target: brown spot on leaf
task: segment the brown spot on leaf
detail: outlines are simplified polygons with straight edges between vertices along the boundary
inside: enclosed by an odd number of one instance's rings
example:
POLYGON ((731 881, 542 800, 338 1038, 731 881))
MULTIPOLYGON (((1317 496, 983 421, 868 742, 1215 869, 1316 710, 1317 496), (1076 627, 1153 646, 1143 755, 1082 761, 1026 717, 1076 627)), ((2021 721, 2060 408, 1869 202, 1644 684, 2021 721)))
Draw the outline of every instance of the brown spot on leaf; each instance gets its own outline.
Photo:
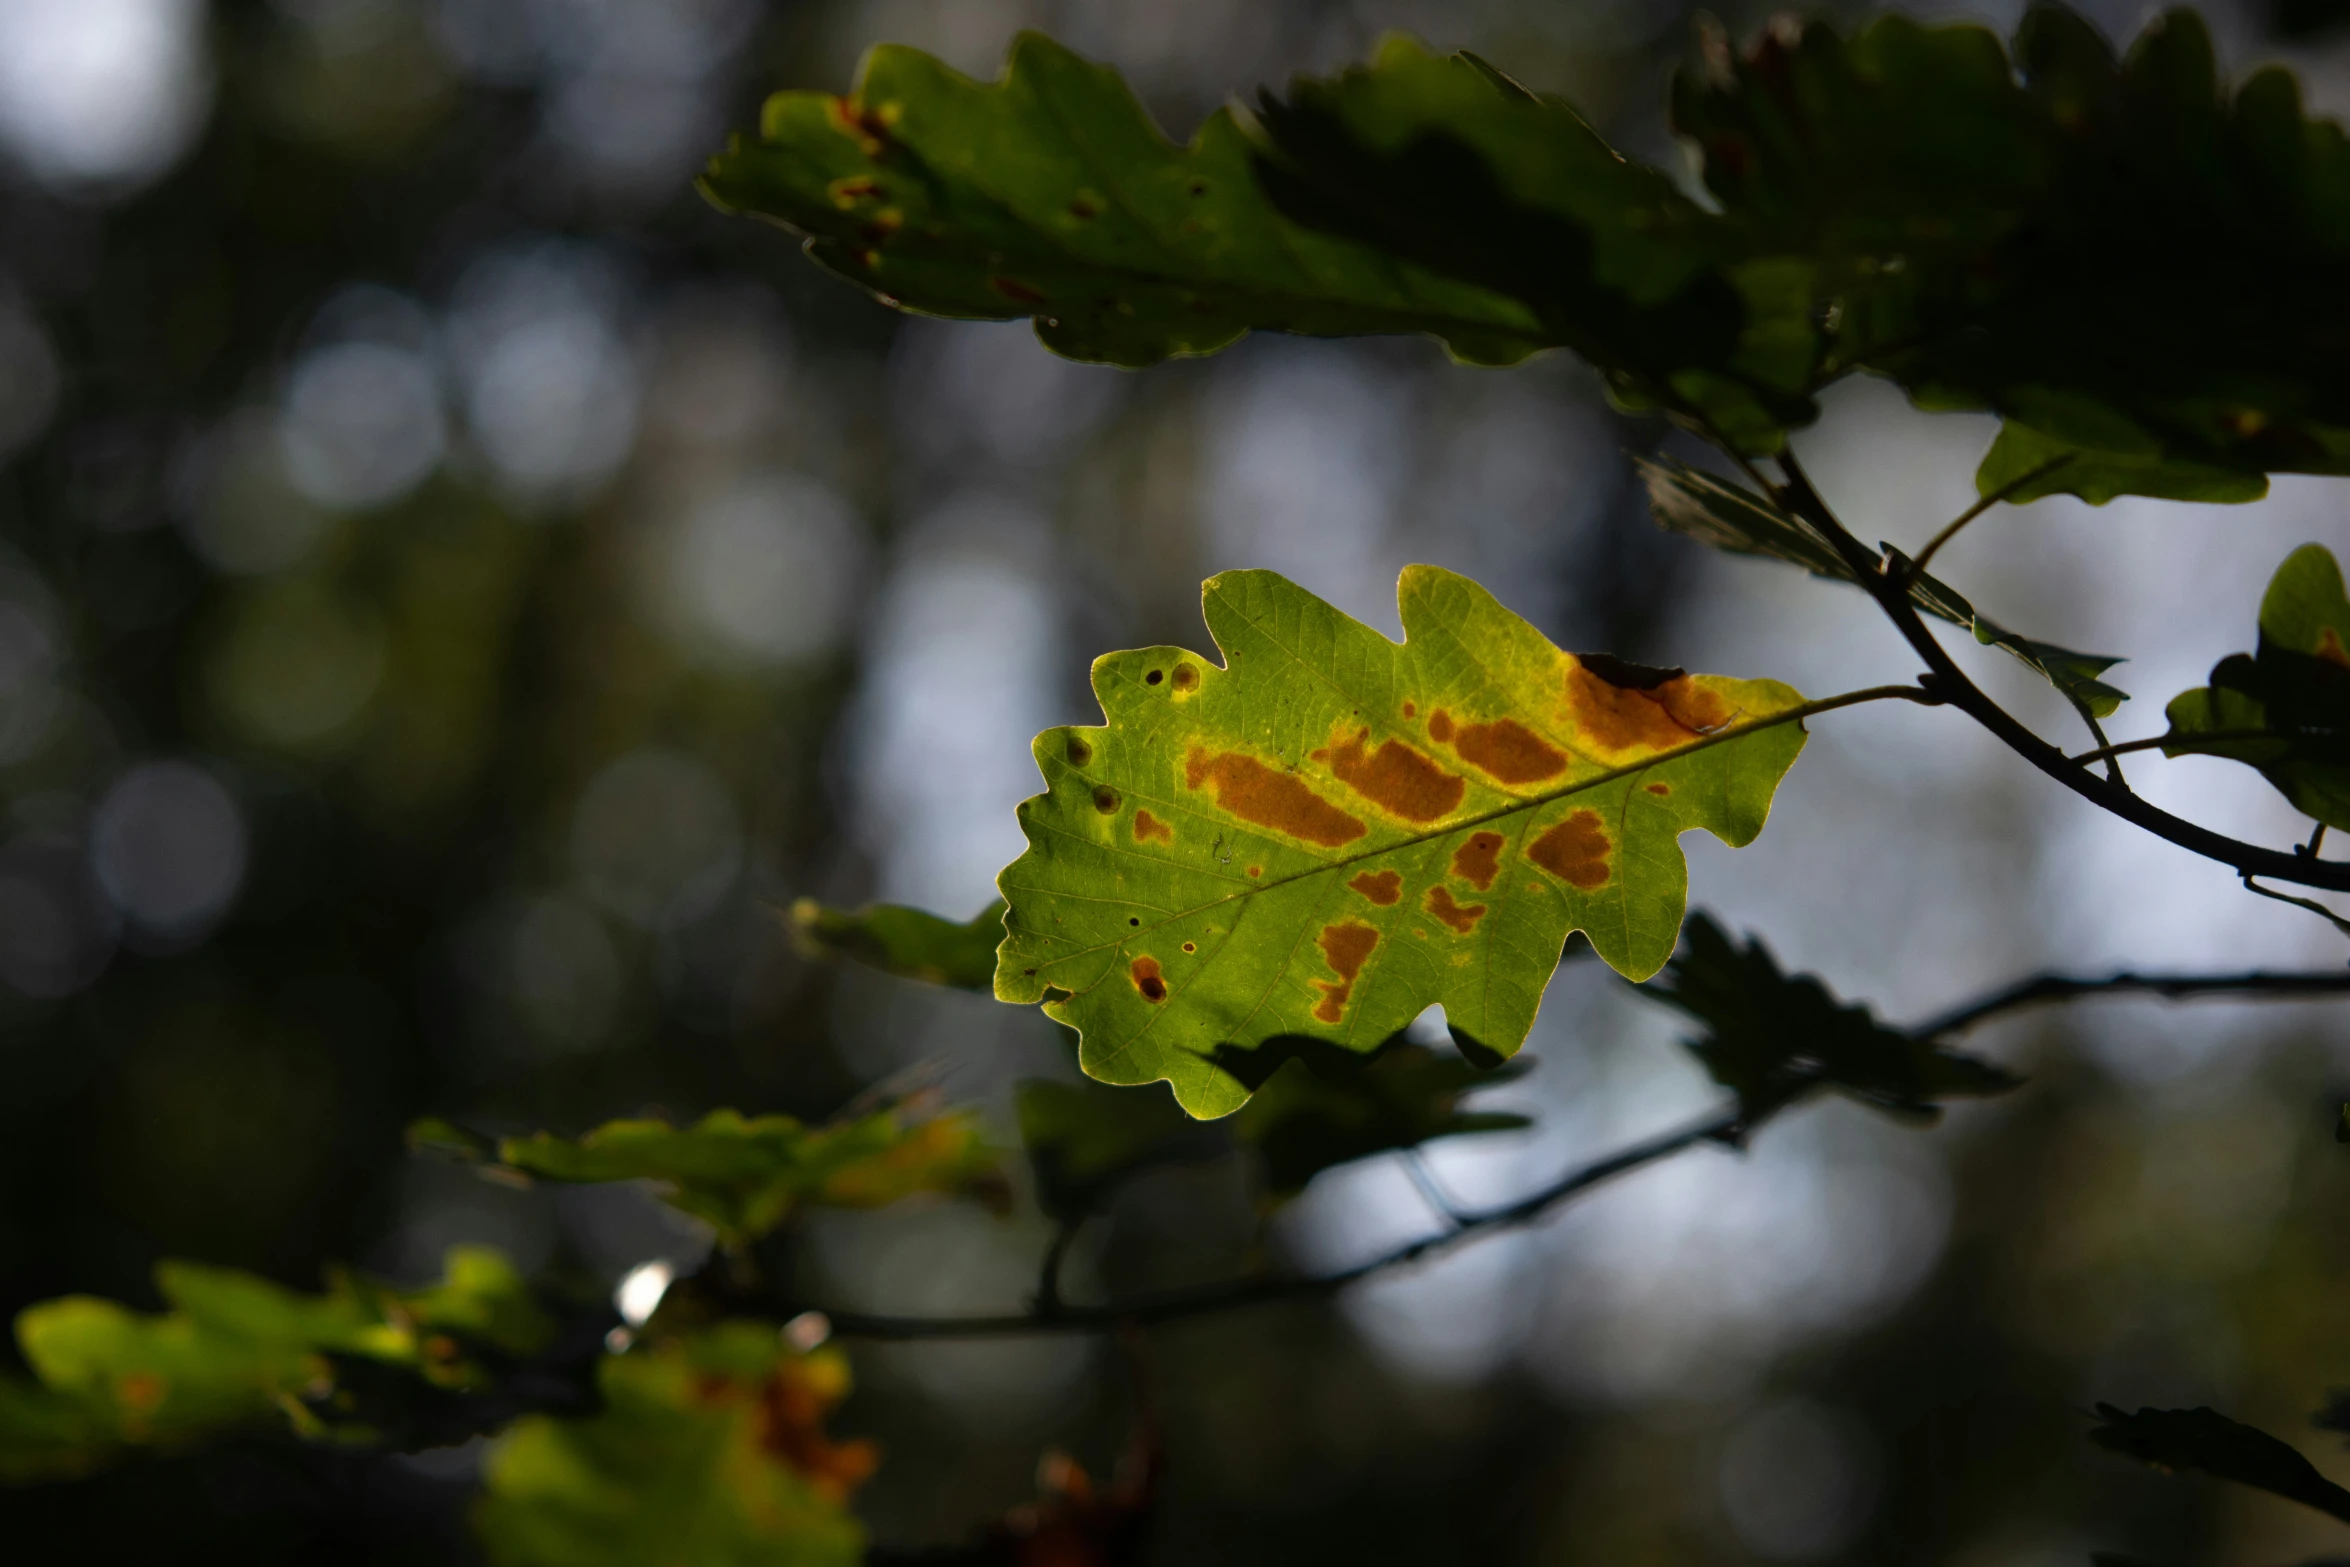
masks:
POLYGON ((1569 756, 1517 721, 1506 717, 1488 722, 1461 726, 1451 740, 1455 751, 1465 761, 1504 784, 1527 784, 1556 778, 1568 770, 1569 756))
POLYGON ((2342 639, 2332 626, 2320 627, 2319 641, 2314 656, 2321 661, 2341 668, 2350 668, 2350 650, 2346 650, 2342 639))
POLYGON ((1382 742, 1374 752, 1364 749, 1369 732, 1365 727, 1352 738, 1313 754, 1314 760, 1326 760, 1334 774, 1356 792, 1390 814, 1415 822, 1434 821, 1458 807, 1465 791, 1465 780, 1405 743, 1391 739, 1382 742))
POLYGON ((1092 747, 1085 739, 1074 733, 1066 735, 1065 754, 1071 766, 1082 767, 1088 765, 1093 757, 1092 747))
POLYGON ((1081 220, 1089 220, 1099 215, 1102 209, 1095 201, 1085 196, 1080 196, 1070 202, 1068 209, 1071 216, 1081 220))
POLYGON ((1392 906, 1401 899, 1402 878, 1399 872, 1391 869, 1375 872, 1362 872, 1348 882, 1350 888, 1376 905, 1392 906))
POLYGON ((1197 949, 1195 943, 1188 941, 1182 943, 1182 949, 1186 954, 1195 953, 1197 949))
POLYGON ((1323 928, 1317 942, 1329 967, 1339 977, 1336 982, 1316 980, 1311 983, 1323 996, 1312 1013, 1319 1021, 1332 1024, 1341 1023, 1354 984, 1369 956, 1379 941, 1379 935, 1372 927, 1357 921, 1348 921, 1323 928))
POLYGON ((1092 801, 1097 811, 1105 815, 1115 814, 1121 806, 1121 797, 1118 790, 1106 784, 1096 786, 1092 793, 1092 801))
POLYGON ((1149 1002, 1156 1004, 1166 1000, 1168 992, 1159 962, 1154 956, 1142 955, 1133 959, 1130 965, 1130 977, 1138 992, 1149 1002))
POLYGON ((1455 851, 1451 863, 1451 874, 1468 882, 1481 892, 1490 888, 1497 874, 1499 853, 1505 841, 1503 835, 1488 830, 1475 833, 1455 851))
POLYGON ((1189 194, 1195 197, 1204 197, 1208 193, 1209 187, 1207 180, 1195 178, 1188 186, 1189 194))
POLYGON ((1591 891, 1607 884, 1611 876, 1609 857, 1613 845, 1603 829, 1599 814, 1584 808, 1547 830, 1526 849, 1527 857, 1537 865, 1582 890, 1591 891))
POLYGON ((989 287, 1007 300, 1017 304, 1027 305, 1043 303, 1047 297, 1042 291, 1011 277, 998 275, 988 278, 989 287))
POLYGON ((1176 837, 1171 824, 1158 818, 1146 808, 1139 808, 1136 813, 1133 824, 1133 835, 1136 842, 1158 841, 1171 844, 1176 837))
POLYGON ((860 151, 868 157, 877 157, 887 149, 889 142, 888 131, 894 116, 868 109, 856 98, 835 96, 826 100, 826 115, 833 127, 856 142, 860 151))
POLYGON ((1260 865, 1252 865, 1246 868, 1246 874, 1251 878, 1260 878, 1263 873, 1263 867, 1260 865))
POLYGON ((833 181, 828 187, 828 193, 835 205, 843 210, 851 209, 860 199, 881 199, 885 193, 877 181, 868 176, 852 176, 833 181))
POLYGON ((1637 679, 1660 675, 1651 685, 1614 684, 1597 673, 1598 656, 1589 656, 1569 669, 1564 686, 1565 715, 1575 730, 1607 751, 1665 750, 1680 747, 1727 724, 1733 714, 1727 703, 1679 671, 1655 671, 1611 660, 1606 666, 1611 674, 1628 674, 1637 679))
POLYGON ((1649 794, 1660 797, 1668 796, 1672 793, 1671 786, 1660 782, 1647 784, 1644 789, 1649 794))
MULTIPOLYGON (((1218 805, 1232 815, 1310 843, 1336 848, 1367 834, 1365 823, 1321 798, 1301 780, 1240 752, 1211 754, 1196 748, 1187 753, 1185 767, 1186 785, 1193 790, 1211 788, 1218 805)), ((1251 867, 1250 874, 1258 874, 1262 867, 1251 867)))
POLYGON ((1172 686, 1175 691, 1188 693, 1197 689, 1201 682, 1201 675, 1196 667, 1186 664, 1178 664, 1172 673, 1172 686))
POLYGON ((1463 906, 1455 902, 1448 888, 1440 883, 1431 887, 1425 897, 1424 904, 1428 912, 1457 933, 1468 934, 1487 911, 1487 906, 1482 904, 1463 906))
POLYGON ((1455 731, 1453 722, 1448 712, 1442 709, 1437 709, 1431 715, 1428 726, 1430 737, 1442 744, 1452 740, 1455 731))
POLYGON ((1415 703, 1407 700, 1402 705, 1402 715, 1408 719, 1415 717, 1417 712, 1415 703))

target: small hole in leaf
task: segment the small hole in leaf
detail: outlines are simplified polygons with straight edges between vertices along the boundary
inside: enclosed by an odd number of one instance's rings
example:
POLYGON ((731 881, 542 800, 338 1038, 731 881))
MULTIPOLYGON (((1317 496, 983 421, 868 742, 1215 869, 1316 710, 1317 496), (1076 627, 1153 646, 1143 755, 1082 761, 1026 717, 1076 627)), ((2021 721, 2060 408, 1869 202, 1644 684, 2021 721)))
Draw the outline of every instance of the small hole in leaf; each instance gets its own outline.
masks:
POLYGON ((1145 683, 1154 686, 1160 684, 1166 676, 1163 670, 1153 669, 1148 672, 1145 677, 1145 683))
POLYGON ((1129 922, 1130 926, 1138 927, 1140 923, 1139 917, 1130 917, 1129 922))

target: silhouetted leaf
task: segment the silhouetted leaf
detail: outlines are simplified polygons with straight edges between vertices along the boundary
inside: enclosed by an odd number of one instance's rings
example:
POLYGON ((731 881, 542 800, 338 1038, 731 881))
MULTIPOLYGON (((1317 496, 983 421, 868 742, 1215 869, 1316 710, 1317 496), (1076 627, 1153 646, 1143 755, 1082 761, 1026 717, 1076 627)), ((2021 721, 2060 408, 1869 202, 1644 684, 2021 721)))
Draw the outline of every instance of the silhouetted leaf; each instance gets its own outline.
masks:
MULTIPOLYGON (((1777 559, 1832 580, 1855 584, 1860 580, 1828 541, 1798 517, 1750 491, 1670 459, 1655 460, 1635 459, 1649 492, 1652 513, 1661 526, 1728 552, 1777 559)), ((1984 617, 1955 589, 1926 573, 1912 581, 1910 598, 1921 611, 1968 629, 1980 644, 2002 648, 2048 681, 2093 720, 2111 716, 2128 694, 2095 678, 2123 660, 2108 656, 2084 654, 2018 635, 1984 617)), ((1884 556, 1899 561, 1899 553, 1887 547, 1884 556)))
POLYGON ((958 923, 917 908, 882 903, 851 914, 804 898, 792 905, 789 920, 802 949, 812 954, 847 957, 887 973, 954 988, 987 990, 992 987, 996 949, 1003 937, 1003 902, 999 899, 968 921, 958 923))
POLYGON ((2095 1408, 2101 1424, 2089 1433, 2091 1441, 2110 1450, 2167 1470, 2194 1470, 2276 1494, 2350 1522, 2350 1491, 2324 1478, 2302 1454, 2278 1438, 2204 1408, 2184 1410, 2139 1409, 2134 1415, 2102 1402, 2095 1408))
POLYGON ((1230 1139, 1186 1116, 1171 1094, 1154 1083, 1118 1088, 1089 1078, 1078 1083, 1036 1078, 1020 1083, 1016 1101, 1020 1132, 1035 1174, 1039 1205, 1058 1219, 1074 1220, 1093 1210, 1109 1187, 1144 1168, 1161 1163, 1211 1158, 1230 1150, 1230 1139))
POLYGON ((699 1567, 851 1567, 864 1559, 865 1532, 846 1509, 847 1494, 871 1474, 879 1456, 868 1442, 833 1443, 822 1420, 848 1391, 848 1365, 836 1350, 797 1355, 768 1326, 736 1321, 684 1341, 669 1341, 604 1360, 600 1369, 603 1412, 586 1419, 526 1418, 500 1439, 490 1454, 475 1522, 492 1567, 636 1567, 671 1562, 699 1567))
POLYGON ((783 1114, 749 1118, 724 1108, 683 1129, 658 1120, 615 1120, 572 1140, 546 1133, 501 1142, 502 1165, 532 1176, 571 1183, 647 1179, 660 1183, 669 1203, 712 1224, 724 1244, 739 1247, 767 1233, 803 1206, 878 1207, 923 1193, 960 1193, 998 1204, 1006 1199, 999 1159, 973 1116, 958 1111, 909 1122, 895 1108, 832 1124, 811 1127, 783 1114))
POLYGON ((2164 747, 2166 756, 2213 755, 2252 765, 2298 809, 2334 828, 2350 828, 2350 607, 2338 565, 2329 551, 2313 543, 2293 551, 2274 575, 2261 603, 2257 653, 2232 655, 2215 666, 2208 686, 2179 694, 2165 710, 2178 744, 2164 747), (2264 736, 2256 739, 2221 739, 2249 732, 2264 736))
POLYGON ((1829 22, 1773 22, 1741 56, 1718 43, 1674 84, 1674 125, 1703 149, 1706 183, 1758 252, 1804 258, 1815 270, 1815 301, 1829 327, 1820 380, 1860 367, 1892 377, 1927 408, 1992 408, 2008 422, 1977 480, 1986 494, 2058 455, 2074 456, 2015 497, 2069 492, 2097 502, 2123 492, 2217 501, 2257 498, 2270 471, 2350 472, 2350 148, 2336 125, 2304 119, 2291 75, 2264 69, 2231 95, 2219 85, 2204 24, 2184 10, 2158 17, 2119 61, 2087 21, 2055 5, 2037 5, 2023 20, 2011 60, 1994 35, 1976 26, 1927 27, 1898 14, 1872 18, 1847 40, 1829 22))
POLYGON ((452 1249, 443 1283, 407 1294, 343 1275, 322 1294, 304 1295, 240 1271, 171 1260, 157 1265, 157 1286, 170 1309, 151 1315, 96 1297, 70 1296, 27 1307, 16 1319, 17 1340, 34 1379, 0 1379, 0 1477, 27 1478, 84 1472, 137 1448, 168 1448, 242 1430, 292 1427, 306 1436, 373 1441, 397 1436, 366 1424, 367 1409, 337 1372, 344 1363, 370 1368, 385 1387, 397 1379, 453 1394, 481 1393, 496 1380, 484 1358, 511 1365, 547 1349, 557 1327, 506 1259, 491 1250, 452 1249))
POLYGON ((851 96, 786 91, 767 100, 757 140, 738 139, 712 163, 701 188, 722 207, 770 218, 806 235, 809 256, 902 309, 987 320, 1032 317, 1045 344, 1070 357, 1134 366, 1225 347, 1252 328, 1323 334, 1430 332, 1470 361, 1510 363, 1546 343, 1539 322, 1522 302, 1301 226, 1277 213, 1256 181, 1249 138, 1229 110, 1212 114, 1187 147, 1172 146, 1116 74, 1030 32, 1015 40, 1002 80, 983 86, 913 49, 884 45, 868 53, 851 96))
POLYGON ((1738 1093, 1744 1117, 1754 1121, 1819 1088, 1831 1088, 1874 1108, 1908 1119, 1933 1119, 1946 1098, 1997 1094, 2018 1086, 2022 1079, 1984 1061, 1878 1023, 1866 1005, 1841 1003, 1812 975, 1786 975, 1757 938, 1736 944, 1709 917, 1692 915, 1683 930, 1681 947, 1661 977, 1642 989, 1704 1023, 1708 1032, 1688 1044, 1716 1081, 1738 1093))
POLYGON ((1258 171, 1275 201, 1292 217, 1524 302, 1540 320, 1540 341, 1568 346, 1605 373, 1612 391, 1626 406, 1686 408, 1748 453, 1776 451, 1789 424, 1807 423, 1816 411, 1808 398, 1817 348, 1808 267, 1801 259, 1756 254, 1740 228, 1690 201, 1666 174, 1622 157, 1564 100, 1529 92, 1472 56, 1434 57, 1410 39, 1390 37, 1372 62, 1328 80, 1298 79, 1285 97, 1262 94, 1257 112, 1268 145, 1258 171))
POLYGON ((1490 1051, 1508 1056, 1522 1043, 1569 929, 1580 929, 1617 969, 1644 978, 1670 955, 1686 896, 1680 832, 1703 827, 1736 847, 1759 833, 1777 784, 1805 742, 1795 723, 1738 731, 1801 704, 1789 687, 1567 656, 1474 583, 1432 567, 1410 567, 1398 587, 1406 643, 1399 646, 1269 571, 1228 572, 1205 585, 1205 616, 1227 665, 1170 647, 1107 654, 1092 669, 1107 727, 1048 730, 1033 747, 1048 788, 1019 811, 1031 847, 998 880, 1009 904, 995 992, 1079 1029, 1084 1071, 1112 1083, 1168 1079, 1187 1111, 1209 1117, 1238 1109, 1249 1086, 1220 1062, 1293 1034, 1367 1054, 1433 1003, 1490 1051))
POLYGON ((1465 1092, 1518 1079, 1530 1063, 1516 1061, 1496 1071, 1481 1071, 1460 1058, 1443 1056, 1416 1044, 1393 1042, 1366 1063, 1359 1058, 1317 1067, 1293 1058, 1261 1087, 1234 1121, 1235 1136, 1257 1149, 1263 1161, 1267 1195, 1277 1202, 1297 1194, 1322 1170, 1448 1136, 1518 1130, 1532 1124, 1527 1117, 1512 1113, 1462 1111, 1456 1106, 1465 1092))

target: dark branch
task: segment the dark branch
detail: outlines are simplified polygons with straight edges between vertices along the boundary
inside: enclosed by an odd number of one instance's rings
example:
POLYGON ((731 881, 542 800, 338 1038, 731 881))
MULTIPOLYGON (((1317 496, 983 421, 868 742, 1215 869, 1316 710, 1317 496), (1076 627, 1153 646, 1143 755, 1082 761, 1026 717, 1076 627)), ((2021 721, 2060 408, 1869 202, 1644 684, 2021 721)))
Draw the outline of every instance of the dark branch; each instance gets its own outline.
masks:
POLYGON ((920 1318, 827 1312, 836 1335, 899 1341, 1103 1331, 1129 1324, 1147 1326, 1287 1300, 1326 1296, 1364 1278, 1438 1256, 1478 1238, 1533 1222, 1552 1208, 1611 1179, 1704 1142, 1735 1142, 1750 1128, 1736 1110, 1722 1111, 1571 1170, 1550 1184, 1504 1207, 1465 1215, 1453 1226, 1344 1269, 1320 1275, 1263 1275, 1144 1294, 1113 1304, 990 1316, 920 1318))
MULTIPOLYGON (((1059 1265, 1072 1229, 1059 1230, 1047 1254, 1038 1301, 1028 1312, 993 1315, 914 1317, 826 1311, 833 1331, 843 1336, 899 1341, 1005 1337, 1148 1326, 1285 1301, 1328 1296, 1368 1277, 1434 1258, 1487 1236, 1536 1222, 1555 1208, 1622 1175, 1706 1142, 1740 1148, 1762 1123, 1732 1107, 1574 1168, 1544 1187, 1500 1208, 1459 1213, 1438 1192, 1430 1202, 1450 1215, 1446 1228, 1341 1270, 1315 1275, 1266 1274, 1148 1293, 1101 1305, 1072 1307, 1059 1299, 1059 1265)), ((2350 994, 2350 968, 2340 972, 2189 975, 2036 976, 1975 1000, 1907 1030, 1920 1040, 1937 1038, 2029 1006, 2103 995, 2150 994, 2169 999, 2230 995, 2277 999, 2350 994)), ((806 1305, 734 1300, 727 1307, 742 1314, 796 1316, 806 1305)))
POLYGON ((1915 1036, 1930 1039, 1969 1028, 1998 1015, 2038 1005, 2104 995, 2144 994, 2174 1001, 2209 996, 2243 996, 2270 999, 2314 998, 2350 994, 2350 969, 2338 971, 2298 972, 2249 971, 2223 975, 2141 974, 2125 972, 2099 978, 2049 974, 2032 977, 1910 1029, 1915 1036))
POLYGON ((1790 452, 1777 459, 1786 483, 1773 490, 1779 500, 1817 529, 1836 548, 1883 611, 1929 668, 1925 683, 1937 696, 1966 713, 2012 750, 2069 789, 2120 818, 2178 846, 2236 869, 2239 874, 2337 891, 2350 891, 2350 862, 2326 862, 2237 840, 2176 816, 2142 799, 2116 780, 2090 772, 2015 718, 1970 680, 1924 624, 1897 573, 1888 572, 1882 557, 1859 542, 1828 509, 1790 452))

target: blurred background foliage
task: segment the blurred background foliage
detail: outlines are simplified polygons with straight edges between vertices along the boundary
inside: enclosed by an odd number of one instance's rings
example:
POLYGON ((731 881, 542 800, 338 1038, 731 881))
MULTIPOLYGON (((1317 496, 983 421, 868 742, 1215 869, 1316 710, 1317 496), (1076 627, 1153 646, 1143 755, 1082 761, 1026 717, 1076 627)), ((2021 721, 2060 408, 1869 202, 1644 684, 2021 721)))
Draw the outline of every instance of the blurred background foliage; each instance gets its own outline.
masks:
MULTIPOLYGON (((9 0, 0 23, 0 1309, 80 1290, 151 1306, 158 1257, 238 1265, 311 1290, 330 1261, 421 1284, 453 1243, 497 1245, 537 1278, 611 1282, 650 1258, 692 1267, 709 1244, 635 1187, 509 1189, 403 1155, 400 1127, 427 1112, 515 1134, 723 1106, 817 1118, 910 1069, 1012 1130, 1014 1080, 1069 1070, 1035 1016, 798 956, 782 911, 798 894, 976 910, 1014 852, 1034 730, 1087 717, 1085 663, 1108 647, 1201 639, 1195 584, 1222 566, 1272 566, 1391 633, 1396 568, 1426 559, 1475 575, 1566 645, 1835 688, 1909 673, 1865 603, 1655 533, 1623 453, 1659 445, 1559 356, 1511 373, 1460 370, 1426 344, 1268 342, 1135 376, 1051 360, 1022 328, 898 320, 692 196, 691 175, 772 86, 846 84, 863 43, 905 40, 984 74, 1023 24, 1118 64, 1179 133, 1234 89, 1340 63, 1399 26, 1575 97, 1622 145, 1669 158, 1661 88, 1690 18, 1664 0, 9 0)), ((2350 1170, 2325 1133, 2350 1067, 2337 1012, 2114 1005, 2005 1024, 1979 1041, 2033 1083, 1921 1134, 1825 1104, 1772 1129, 1743 1162, 1711 1151, 1645 1175, 1544 1228, 1348 1294, 1154 1333, 1136 1372, 1084 1340, 850 1348, 857 1389, 832 1424, 885 1455, 857 1506, 890 1546, 955 1540, 1030 1495, 1050 1448, 1104 1475, 1132 1435, 1143 1377, 1167 1463, 1155 1562, 2078 1562, 2092 1543, 2184 1562, 2282 1559, 2328 1546, 2327 1525, 2266 1497, 2144 1475, 2080 1440, 2090 1403, 2218 1403, 2350 1467, 2302 1424, 2328 1385, 2350 1382, 2350 1170)), ((1757 849, 1692 849, 1697 899, 1902 1019, 2038 965, 2338 962, 2330 932, 2061 799, 1952 719, 1902 711, 1826 725, 1757 849)), ((0 1495, 0 1540, 22 1560, 464 1561, 480 1444, 386 1459, 258 1443, 0 1495)), ((2255 509, 2044 502, 1945 562, 1977 600, 2134 659, 2132 690, 2175 690, 2244 638, 2266 571, 2292 542, 2346 543, 2333 491, 2291 479, 2255 509)), ((1471 1102, 1537 1125, 1433 1151, 1438 1174, 1471 1201, 1501 1200, 1583 1153, 1709 1102, 1670 1017, 1581 964, 1562 973, 1532 1047, 1539 1070, 1471 1102)), ((1132 1185, 1069 1259, 1076 1294, 1208 1278, 1270 1255, 1334 1266, 1429 1223, 1406 1172, 1381 1160, 1320 1179, 1270 1226, 1230 1164, 1170 1167, 1132 1185)), ((810 1216, 790 1245, 809 1297, 899 1312, 1016 1308, 1049 1230, 1030 1204, 810 1216)), ((1875 387, 1849 385, 1803 452, 1847 516, 1911 544, 1965 502, 1987 421, 1924 421, 1875 387)), ((2213 14, 2229 63, 2289 58, 2321 111, 2350 107, 2350 51, 2300 11, 2213 14)), ((2194 761, 2135 769, 2149 795, 2252 836, 2292 830, 2257 778, 2194 761)), ((2061 726, 2056 697, 1988 664, 2015 706, 2061 726)))

